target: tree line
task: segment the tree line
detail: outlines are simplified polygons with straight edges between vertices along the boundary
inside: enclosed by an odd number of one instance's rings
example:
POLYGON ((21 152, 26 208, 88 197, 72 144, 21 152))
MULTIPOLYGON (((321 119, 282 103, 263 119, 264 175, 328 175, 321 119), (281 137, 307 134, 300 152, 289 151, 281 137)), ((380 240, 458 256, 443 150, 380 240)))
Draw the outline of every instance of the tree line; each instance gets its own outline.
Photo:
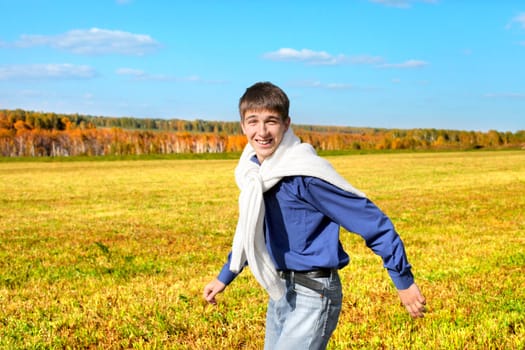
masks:
MULTIPOLYGON (((0 156, 6 157, 75 156, 83 155, 92 156, 193 153, 240 152, 246 143, 238 122, 208 121, 197 119, 192 121, 176 119, 143 119, 127 117, 108 117, 73 114, 62 114, 21 110, 0 110, 0 156)), ((302 125, 294 125, 294 131, 302 141, 310 143, 318 150, 325 151, 372 150, 453 150, 519 148, 525 148, 525 130, 514 132, 503 132, 492 130, 487 132, 434 129, 389 129, 302 125)))

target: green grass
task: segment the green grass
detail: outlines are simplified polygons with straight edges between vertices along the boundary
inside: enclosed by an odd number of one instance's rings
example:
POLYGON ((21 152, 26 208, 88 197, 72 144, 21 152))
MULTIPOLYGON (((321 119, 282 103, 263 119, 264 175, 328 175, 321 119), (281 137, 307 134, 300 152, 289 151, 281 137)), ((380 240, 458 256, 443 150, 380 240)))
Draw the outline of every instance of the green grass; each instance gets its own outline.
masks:
MULTIPOLYGON (((236 221, 238 192, 233 179, 234 159, 168 159, 96 161, 76 159, 68 162, 30 161, 0 162, 0 348, 13 349, 28 348, 261 349, 264 336, 264 322, 267 297, 247 270, 220 296, 218 307, 206 305, 201 296, 203 286, 218 273, 229 250, 236 221)), ((340 323, 329 345, 329 349, 524 349, 525 342, 525 151, 500 152, 405 153, 334 156, 328 158, 352 184, 362 190, 392 218, 405 243, 419 285, 428 299, 428 313, 424 319, 412 320, 401 307, 395 291, 379 259, 366 248, 360 237, 342 231, 342 242, 352 258, 352 263, 341 271, 345 297, 340 323)))

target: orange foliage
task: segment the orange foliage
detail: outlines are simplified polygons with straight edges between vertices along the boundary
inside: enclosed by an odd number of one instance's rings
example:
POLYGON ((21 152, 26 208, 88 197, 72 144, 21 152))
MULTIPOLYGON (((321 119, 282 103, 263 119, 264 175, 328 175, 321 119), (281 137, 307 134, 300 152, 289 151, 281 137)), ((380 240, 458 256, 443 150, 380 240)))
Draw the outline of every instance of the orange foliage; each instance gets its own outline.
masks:
MULTIPOLYGON (((52 156, 101 155, 126 155, 194 153, 240 152, 246 144, 246 137, 238 132, 238 123, 210 122, 199 120, 191 122, 179 121, 164 121, 161 129, 143 130, 144 125, 152 126, 161 122, 154 120, 136 120, 132 118, 122 118, 121 122, 135 127, 135 129, 126 129, 119 127, 95 127, 95 122, 119 123, 117 118, 100 120, 78 115, 69 116, 18 110, 0 110, 0 156, 52 156), (175 127, 180 131, 169 130, 168 125, 175 127)), ((298 137, 304 142, 310 143, 315 149, 332 151, 349 150, 421 149, 425 150, 440 149, 460 149, 520 147, 525 144, 525 131, 509 132, 504 133, 492 130, 486 133, 480 132, 427 129, 393 130, 364 128, 326 127, 305 126, 295 125, 294 130, 298 137)))

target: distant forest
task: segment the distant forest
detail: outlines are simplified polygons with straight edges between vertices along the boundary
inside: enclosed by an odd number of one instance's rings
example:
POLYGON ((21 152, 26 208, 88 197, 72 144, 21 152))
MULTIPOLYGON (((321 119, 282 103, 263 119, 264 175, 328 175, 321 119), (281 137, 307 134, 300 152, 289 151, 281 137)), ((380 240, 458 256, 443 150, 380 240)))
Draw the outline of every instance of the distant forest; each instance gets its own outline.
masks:
MULTIPOLYGON (((9 110, 0 110, 0 156, 7 157, 77 156, 82 155, 92 156, 115 155, 240 152, 247 142, 241 132, 239 122, 209 121, 197 119, 192 121, 176 119, 143 119, 127 117, 111 117, 26 111, 21 109, 9 110)), ((491 130, 487 132, 434 129, 388 129, 330 126, 302 125, 293 124, 294 131, 303 142, 309 142, 319 151, 384 150, 454 150, 489 149, 525 149, 525 129, 514 133, 491 130)))

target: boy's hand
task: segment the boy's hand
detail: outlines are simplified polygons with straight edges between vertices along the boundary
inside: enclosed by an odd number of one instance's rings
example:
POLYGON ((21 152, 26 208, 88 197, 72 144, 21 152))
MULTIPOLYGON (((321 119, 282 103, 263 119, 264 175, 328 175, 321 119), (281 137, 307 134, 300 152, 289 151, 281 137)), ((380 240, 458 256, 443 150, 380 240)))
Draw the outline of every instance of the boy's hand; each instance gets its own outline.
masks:
POLYGON ((421 293, 417 285, 414 282, 408 289, 402 290, 398 290, 399 296, 403 304, 411 316, 415 318, 424 317, 424 313, 426 312, 426 299, 421 293))
POLYGON ((203 296, 205 300, 211 304, 216 305, 216 301, 215 296, 226 288, 226 285, 217 279, 214 279, 214 280, 204 287, 203 296))

